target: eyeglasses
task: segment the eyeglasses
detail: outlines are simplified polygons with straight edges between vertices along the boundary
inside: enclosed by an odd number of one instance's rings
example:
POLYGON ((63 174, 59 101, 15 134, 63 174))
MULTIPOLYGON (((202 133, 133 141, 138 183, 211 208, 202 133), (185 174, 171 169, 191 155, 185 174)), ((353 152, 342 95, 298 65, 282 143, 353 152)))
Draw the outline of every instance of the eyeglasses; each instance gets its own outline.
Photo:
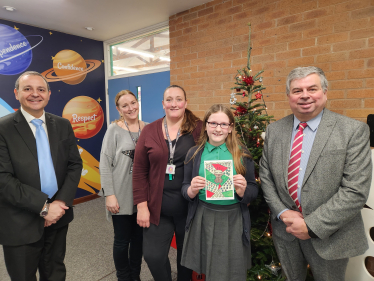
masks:
POLYGON ((211 122, 207 122, 208 124, 211 128, 215 128, 219 125, 222 129, 226 129, 230 127, 231 124, 223 123, 211 122))

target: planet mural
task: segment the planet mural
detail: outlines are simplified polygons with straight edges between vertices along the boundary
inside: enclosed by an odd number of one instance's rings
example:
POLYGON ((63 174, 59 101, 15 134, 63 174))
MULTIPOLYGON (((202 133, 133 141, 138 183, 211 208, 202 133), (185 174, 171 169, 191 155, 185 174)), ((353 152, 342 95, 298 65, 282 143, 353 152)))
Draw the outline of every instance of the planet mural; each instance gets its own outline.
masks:
POLYGON ((43 41, 43 37, 39 35, 30 35, 35 36, 42 38, 35 46, 31 46, 28 40, 16 29, 6 25, 0 24, 0 74, 7 75, 15 75, 24 72, 28 68, 31 63, 32 59, 32 49, 39 45, 43 41))
POLYGON ((98 102, 92 98, 87 96, 77 96, 69 101, 65 106, 63 110, 62 117, 68 119, 71 124, 76 138, 83 139, 87 139, 92 137, 96 135, 101 129, 103 125, 104 121, 104 115, 103 110, 98 102))
POLYGON ((9 106, 9 104, 5 102, 1 97, 0 100, 0 117, 2 117, 9 114, 14 112, 15 110, 13 108, 9 106))
POLYGON ((72 50, 62 50, 56 54, 53 58, 53 68, 52 68, 41 73, 47 80, 49 82, 53 82, 62 81, 66 83, 71 85, 75 85, 81 83, 86 77, 88 73, 98 68, 102 63, 98 60, 84 60, 82 56, 78 53, 72 50))
POLYGON ((78 145, 78 149, 81 157, 82 158, 83 166, 81 174, 81 178, 79 184, 78 183, 78 188, 85 190, 93 194, 97 193, 101 188, 101 185, 99 169, 99 161, 98 161, 87 151, 83 148, 78 145))

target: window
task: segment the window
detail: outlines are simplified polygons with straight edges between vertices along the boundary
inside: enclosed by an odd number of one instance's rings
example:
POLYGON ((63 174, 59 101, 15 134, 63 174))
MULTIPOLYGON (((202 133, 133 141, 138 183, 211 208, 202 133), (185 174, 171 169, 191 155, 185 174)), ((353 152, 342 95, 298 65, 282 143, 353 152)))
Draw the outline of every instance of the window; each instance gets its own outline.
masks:
POLYGON ((161 68, 170 67, 170 55, 169 32, 169 28, 164 28, 159 30, 121 42, 116 44, 110 45, 111 66, 111 70, 110 76, 115 76, 129 74, 135 74, 139 72, 156 70, 161 68))

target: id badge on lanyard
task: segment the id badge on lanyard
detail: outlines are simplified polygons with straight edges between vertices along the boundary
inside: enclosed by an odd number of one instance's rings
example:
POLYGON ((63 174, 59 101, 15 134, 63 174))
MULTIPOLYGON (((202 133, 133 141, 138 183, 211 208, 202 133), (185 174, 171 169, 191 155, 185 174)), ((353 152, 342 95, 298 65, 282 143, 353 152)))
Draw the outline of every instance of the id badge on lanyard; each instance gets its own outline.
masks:
POLYGON ((169 158, 169 162, 166 167, 166 174, 170 175, 169 176, 169 180, 171 180, 174 178, 175 170, 176 166, 173 163, 174 154, 175 152, 176 144, 179 138, 180 134, 180 128, 178 131, 175 144, 174 146, 172 146, 172 142, 169 135, 166 122, 166 117, 164 120, 165 134, 166 134, 169 145, 169 149, 170 153, 169 158))

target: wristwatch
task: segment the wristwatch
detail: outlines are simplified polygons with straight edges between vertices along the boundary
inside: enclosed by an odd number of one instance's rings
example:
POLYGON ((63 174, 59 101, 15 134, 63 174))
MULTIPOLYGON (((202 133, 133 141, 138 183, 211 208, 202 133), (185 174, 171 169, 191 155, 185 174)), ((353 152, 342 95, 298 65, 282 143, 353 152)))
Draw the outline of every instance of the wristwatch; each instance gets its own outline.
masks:
POLYGON ((47 216, 49 209, 49 203, 46 203, 45 206, 40 213, 40 215, 43 219, 46 215, 47 216))

